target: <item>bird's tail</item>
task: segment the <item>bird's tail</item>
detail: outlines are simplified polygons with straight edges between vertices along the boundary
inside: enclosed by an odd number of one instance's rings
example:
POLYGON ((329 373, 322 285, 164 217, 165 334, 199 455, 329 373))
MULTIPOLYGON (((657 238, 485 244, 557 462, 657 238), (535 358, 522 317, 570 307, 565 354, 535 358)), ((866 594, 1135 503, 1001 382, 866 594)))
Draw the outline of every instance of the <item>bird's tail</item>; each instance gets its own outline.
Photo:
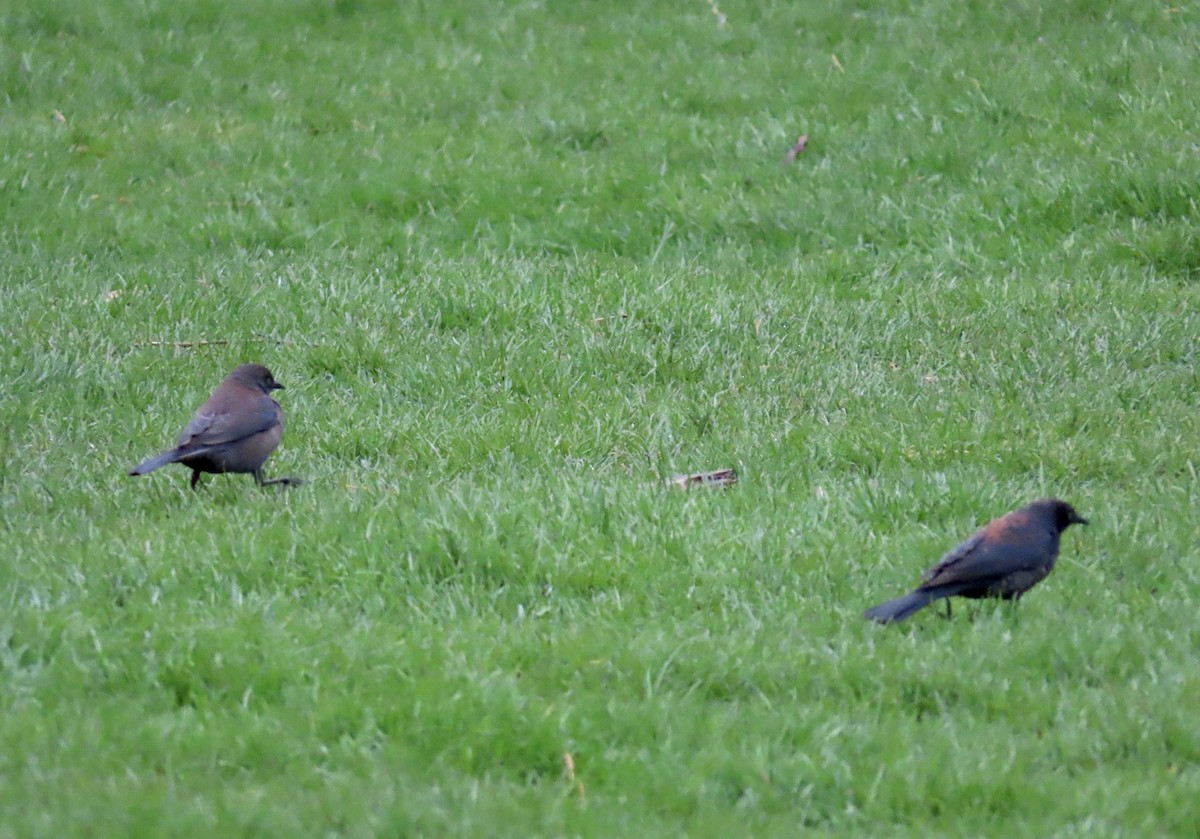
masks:
POLYGON ((178 460, 180 456, 180 452, 176 449, 172 449, 147 460, 133 468, 128 474, 131 476, 140 476, 154 471, 163 466, 178 460))
POLYGON ((925 590, 917 589, 903 596, 876 606, 865 612, 865 617, 880 623, 888 623, 901 621, 906 619, 916 612, 925 607, 942 595, 938 593, 925 590))

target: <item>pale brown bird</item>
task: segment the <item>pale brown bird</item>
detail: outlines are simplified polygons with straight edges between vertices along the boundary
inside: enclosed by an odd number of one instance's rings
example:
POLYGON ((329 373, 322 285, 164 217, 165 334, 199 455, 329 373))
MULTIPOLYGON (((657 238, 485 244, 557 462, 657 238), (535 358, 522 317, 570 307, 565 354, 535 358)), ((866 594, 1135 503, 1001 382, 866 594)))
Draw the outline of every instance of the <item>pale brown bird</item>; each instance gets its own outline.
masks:
POLYGON ((178 462, 192 469, 191 486, 195 488, 202 473, 251 473, 258 485, 300 485, 304 480, 292 477, 264 480, 262 465, 280 443, 284 427, 283 410, 270 392, 282 388, 267 368, 259 364, 244 364, 237 367, 216 389, 205 404, 198 410, 180 436, 176 447, 139 464, 128 473, 132 476, 144 475, 170 463, 178 462))

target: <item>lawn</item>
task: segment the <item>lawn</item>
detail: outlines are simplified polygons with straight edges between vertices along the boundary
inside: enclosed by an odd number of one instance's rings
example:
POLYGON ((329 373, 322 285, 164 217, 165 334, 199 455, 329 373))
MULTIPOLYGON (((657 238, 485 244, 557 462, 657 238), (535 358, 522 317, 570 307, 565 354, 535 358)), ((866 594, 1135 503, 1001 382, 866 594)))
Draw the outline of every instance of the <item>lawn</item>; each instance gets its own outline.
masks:
POLYGON ((1200 376, 1200 9, 1150 2, 510 2, 9 0, 0 14, 0 837, 595 836, 1195 836, 1200 819, 1200 376), (1066 532, 1058 569, 1020 604, 970 603, 880 628, 862 610, 906 590, 944 551, 989 519, 1046 494, 1067 498, 1093 523, 1066 532), (264 362, 281 382, 287 430, 266 474, 304 476, 303 488, 257 488, 248 476, 210 476, 193 492, 180 466, 130 479, 130 467, 169 445, 214 386, 240 361, 264 362), (732 489, 667 490, 671 474, 736 466, 732 489))

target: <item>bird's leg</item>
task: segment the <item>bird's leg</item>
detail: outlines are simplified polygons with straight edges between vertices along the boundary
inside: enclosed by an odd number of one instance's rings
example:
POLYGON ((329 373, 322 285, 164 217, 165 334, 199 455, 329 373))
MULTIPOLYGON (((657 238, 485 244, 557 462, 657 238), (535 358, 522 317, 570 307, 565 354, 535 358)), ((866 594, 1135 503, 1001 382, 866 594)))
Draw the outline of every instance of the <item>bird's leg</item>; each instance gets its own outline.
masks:
POLYGON ((190 482, 190 487, 194 490, 196 488, 200 479, 201 473, 199 470, 193 470, 190 482))
POLYGON ((1022 594, 1016 594, 1010 601, 1008 611, 1014 621, 1019 622, 1021 611, 1018 605, 1022 594))
POLYGON ((952 619, 952 610, 950 598, 945 598, 946 612, 946 616, 947 620, 952 619))
POLYGON ((307 482, 304 479, 296 477, 282 477, 264 481, 261 486, 281 485, 294 487, 303 485, 307 482))
POLYGON ((261 468, 253 473, 257 484, 261 487, 276 485, 293 486, 299 486, 305 483, 303 479, 295 477, 283 477, 265 480, 261 468))

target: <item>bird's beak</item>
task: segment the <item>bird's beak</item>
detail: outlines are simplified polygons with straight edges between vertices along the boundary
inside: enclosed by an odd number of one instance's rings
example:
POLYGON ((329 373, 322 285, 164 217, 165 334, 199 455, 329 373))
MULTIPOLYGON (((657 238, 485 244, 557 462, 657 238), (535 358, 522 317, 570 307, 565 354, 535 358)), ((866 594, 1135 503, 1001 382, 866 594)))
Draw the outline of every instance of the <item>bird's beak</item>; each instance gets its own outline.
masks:
POLYGON ((285 389, 285 387, 277 382, 276 382, 271 385, 271 390, 284 389, 285 389))
POLYGON ((1071 516, 1071 521, 1072 523, 1085 525, 1089 524, 1088 520, 1077 513, 1073 512, 1071 516))

